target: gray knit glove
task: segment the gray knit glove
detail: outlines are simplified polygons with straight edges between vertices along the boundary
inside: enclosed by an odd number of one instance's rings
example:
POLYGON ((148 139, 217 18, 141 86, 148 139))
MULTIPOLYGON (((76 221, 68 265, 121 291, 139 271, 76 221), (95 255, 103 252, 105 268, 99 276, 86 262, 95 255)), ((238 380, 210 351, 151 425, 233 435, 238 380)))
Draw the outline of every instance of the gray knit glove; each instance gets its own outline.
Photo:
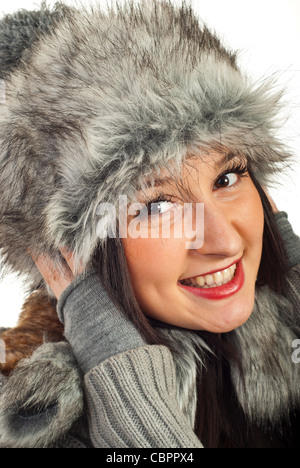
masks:
POLYGON ((292 267, 300 263, 300 243, 299 236, 294 233, 293 228, 290 223, 288 219, 288 215, 285 211, 280 211, 275 214, 276 221, 281 235, 284 241, 285 246, 288 258, 289 266, 292 267))
POLYGON ((122 352, 142 346, 146 344, 134 325, 117 308, 112 302, 95 272, 92 271, 87 274, 83 274, 77 277, 74 281, 63 293, 58 302, 58 315, 65 328, 65 336, 72 348, 75 356, 82 370, 85 373, 105 360, 122 352))

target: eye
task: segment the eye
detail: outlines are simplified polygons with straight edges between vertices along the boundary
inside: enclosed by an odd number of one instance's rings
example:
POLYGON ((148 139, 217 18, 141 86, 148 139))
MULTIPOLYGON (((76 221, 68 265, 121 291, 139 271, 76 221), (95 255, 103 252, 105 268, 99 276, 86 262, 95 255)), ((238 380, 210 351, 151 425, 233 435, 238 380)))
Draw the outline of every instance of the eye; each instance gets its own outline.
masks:
POLYGON ((243 177, 248 177, 248 165, 246 161, 239 162, 235 162, 222 173, 218 177, 215 182, 213 190, 231 187, 240 182, 243 177))
POLYGON ((171 202, 166 200, 160 200, 162 201, 152 203, 148 205, 148 211, 149 215, 158 215, 168 211, 173 205, 175 204, 171 202))
POLYGON ((224 188, 229 187, 235 184, 239 179, 239 175, 237 173, 231 172, 233 173, 222 174, 216 181, 214 187, 219 188, 224 188))

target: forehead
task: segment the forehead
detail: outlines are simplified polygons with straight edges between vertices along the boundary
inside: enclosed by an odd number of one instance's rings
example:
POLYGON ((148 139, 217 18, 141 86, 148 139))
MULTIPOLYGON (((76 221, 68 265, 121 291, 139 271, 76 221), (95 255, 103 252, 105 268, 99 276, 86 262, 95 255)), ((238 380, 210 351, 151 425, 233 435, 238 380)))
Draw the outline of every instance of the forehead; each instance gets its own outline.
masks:
POLYGON ((195 177, 203 171, 203 164, 211 168, 216 171, 222 170, 232 160, 239 162, 246 159, 246 157, 242 155, 237 155, 231 152, 223 153, 214 151, 202 153, 196 155, 194 154, 188 154, 182 164, 180 170, 174 167, 171 161, 168 167, 160 168, 159 173, 153 172, 144 182, 144 186, 148 188, 160 186, 171 185, 178 182, 187 182, 191 177, 195 177))

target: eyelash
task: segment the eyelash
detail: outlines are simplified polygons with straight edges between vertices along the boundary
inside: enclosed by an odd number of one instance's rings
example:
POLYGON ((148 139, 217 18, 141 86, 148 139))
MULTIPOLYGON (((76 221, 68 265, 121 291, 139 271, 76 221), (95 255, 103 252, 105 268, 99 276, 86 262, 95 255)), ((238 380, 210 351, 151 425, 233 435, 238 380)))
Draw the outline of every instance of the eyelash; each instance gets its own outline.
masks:
MULTIPOLYGON (((221 173, 215 180, 213 186, 215 185, 218 180, 222 177, 226 176, 227 174, 234 173, 240 175, 240 177, 248 177, 248 168, 247 163, 243 162, 237 163, 238 162, 234 163, 221 173)), ((161 201, 170 202, 174 201, 174 197, 170 195, 166 195, 164 192, 160 191, 161 192, 156 192, 151 199, 147 199, 145 203, 145 204, 148 209, 152 206, 150 205, 153 204, 161 202, 161 201)))
POLYGON ((162 201, 168 202, 172 202, 173 201, 173 197, 169 195, 167 195, 163 192, 159 192, 155 194, 154 193, 153 198, 149 199, 145 202, 146 207, 149 209, 151 207, 151 203, 152 204, 158 203, 162 201))
POLYGON ((237 174, 241 177, 248 177, 248 175, 247 173, 249 169, 248 170, 248 166, 246 162, 235 162, 225 170, 219 175, 218 176, 214 182, 213 186, 215 186, 216 182, 220 179, 228 174, 233 173, 237 174))

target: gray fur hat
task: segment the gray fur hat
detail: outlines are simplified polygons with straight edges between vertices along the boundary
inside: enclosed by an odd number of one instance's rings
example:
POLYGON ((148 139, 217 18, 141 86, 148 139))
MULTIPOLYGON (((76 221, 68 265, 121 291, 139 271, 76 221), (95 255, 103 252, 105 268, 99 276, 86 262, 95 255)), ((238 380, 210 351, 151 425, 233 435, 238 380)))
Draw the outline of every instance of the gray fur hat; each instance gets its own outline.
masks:
POLYGON ((174 6, 170 1, 144 1, 137 4, 130 2, 101 11, 98 7, 70 8, 58 3, 51 11, 43 4, 39 12, 22 12, 3 18, 0 23, 0 76, 5 80, 6 98, 0 106, 0 246, 3 261, 17 272, 29 274, 34 285, 42 280, 27 251, 37 254, 46 252, 59 261, 58 248, 64 246, 75 252, 77 259, 87 264, 101 241, 96 233, 98 203, 116 203, 119 195, 127 195, 129 200, 148 175, 173 162, 179 166, 189 150, 197 148, 224 148, 235 154, 245 154, 258 181, 265 183, 289 155, 276 136, 276 123, 280 94, 272 92, 272 83, 265 80, 259 85, 252 85, 238 68, 235 54, 225 49, 217 37, 202 25, 188 5, 174 6))

